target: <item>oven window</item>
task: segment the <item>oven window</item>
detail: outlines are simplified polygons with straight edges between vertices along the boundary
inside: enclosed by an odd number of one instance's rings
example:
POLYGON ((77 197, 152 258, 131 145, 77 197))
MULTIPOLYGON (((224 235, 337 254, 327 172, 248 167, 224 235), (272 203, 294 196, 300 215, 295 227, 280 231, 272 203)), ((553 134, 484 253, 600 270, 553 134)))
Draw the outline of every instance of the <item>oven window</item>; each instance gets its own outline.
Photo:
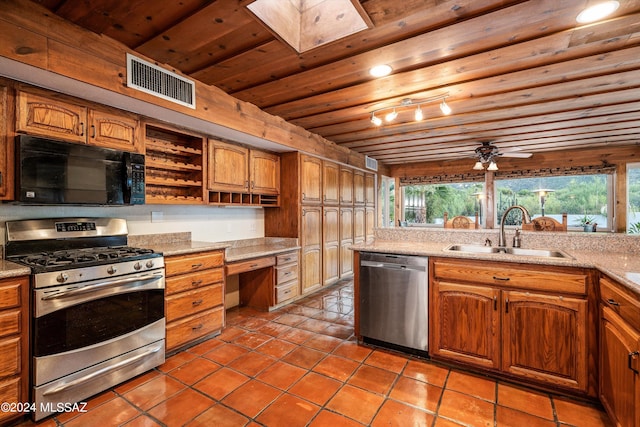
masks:
POLYGON ((134 331, 152 323, 164 317, 164 289, 159 289, 120 294, 91 301, 54 312, 41 317, 33 319, 34 323, 33 346, 34 356, 38 357, 65 352, 99 343, 134 331))

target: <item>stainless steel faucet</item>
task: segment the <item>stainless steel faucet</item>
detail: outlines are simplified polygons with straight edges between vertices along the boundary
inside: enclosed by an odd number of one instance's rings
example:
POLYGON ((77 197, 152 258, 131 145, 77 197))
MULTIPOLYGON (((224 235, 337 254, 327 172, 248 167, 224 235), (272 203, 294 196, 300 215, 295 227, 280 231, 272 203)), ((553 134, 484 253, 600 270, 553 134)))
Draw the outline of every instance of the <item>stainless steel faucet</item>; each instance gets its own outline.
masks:
POLYGON ((509 212, 514 209, 521 209, 523 217, 522 222, 523 224, 527 223, 531 223, 531 219, 527 209, 520 205, 515 205, 508 208, 504 213, 501 220, 500 227, 500 231, 498 247, 506 247, 505 230, 504 232, 505 219, 509 212))

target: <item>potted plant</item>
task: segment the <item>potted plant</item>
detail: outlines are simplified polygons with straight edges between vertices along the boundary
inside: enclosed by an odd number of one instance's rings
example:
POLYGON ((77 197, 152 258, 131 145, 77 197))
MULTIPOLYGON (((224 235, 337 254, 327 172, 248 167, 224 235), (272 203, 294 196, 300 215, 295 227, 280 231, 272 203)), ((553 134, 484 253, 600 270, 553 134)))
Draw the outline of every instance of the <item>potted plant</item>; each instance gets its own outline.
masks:
POLYGON ((582 229, 586 232, 595 232, 597 227, 597 223, 595 222, 595 218, 587 215, 586 214, 581 218, 579 220, 579 224, 584 228, 582 229))

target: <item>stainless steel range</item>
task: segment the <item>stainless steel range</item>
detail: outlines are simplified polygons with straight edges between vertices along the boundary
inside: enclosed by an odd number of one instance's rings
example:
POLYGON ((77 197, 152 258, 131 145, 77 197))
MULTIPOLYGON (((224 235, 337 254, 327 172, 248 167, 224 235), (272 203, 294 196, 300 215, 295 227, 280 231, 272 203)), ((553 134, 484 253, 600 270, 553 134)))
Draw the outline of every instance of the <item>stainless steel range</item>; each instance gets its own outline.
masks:
POLYGON ((127 225, 125 220, 109 218, 61 218, 6 222, 6 259, 31 267, 31 398, 36 410, 33 417, 36 421, 57 411, 60 405, 75 403, 164 363, 165 341, 164 290, 165 284, 163 255, 148 249, 127 247, 127 225))

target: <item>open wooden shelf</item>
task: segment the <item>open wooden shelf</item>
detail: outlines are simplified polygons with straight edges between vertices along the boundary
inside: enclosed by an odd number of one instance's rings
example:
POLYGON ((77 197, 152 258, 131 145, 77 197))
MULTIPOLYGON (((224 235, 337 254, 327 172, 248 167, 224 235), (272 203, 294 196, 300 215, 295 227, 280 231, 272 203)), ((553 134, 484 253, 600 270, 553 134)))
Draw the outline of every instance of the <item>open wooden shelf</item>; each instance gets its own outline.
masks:
POLYGON ((216 205, 227 205, 250 206, 273 207, 279 207, 279 195, 265 195, 249 193, 230 192, 218 191, 209 191, 209 204, 216 205))

